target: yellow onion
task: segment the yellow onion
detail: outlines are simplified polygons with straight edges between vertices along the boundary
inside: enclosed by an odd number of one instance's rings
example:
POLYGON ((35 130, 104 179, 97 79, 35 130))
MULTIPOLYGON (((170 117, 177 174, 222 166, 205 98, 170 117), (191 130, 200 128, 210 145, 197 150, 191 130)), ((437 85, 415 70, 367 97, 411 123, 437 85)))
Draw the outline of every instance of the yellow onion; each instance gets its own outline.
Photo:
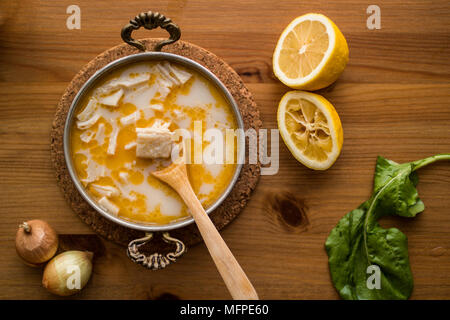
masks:
POLYGON ((41 220, 31 220, 21 224, 16 234, 16 250, 19 256, 23 259, 26 264, 33 266, 38 266, 51 259, 56 253, 58 246, 58 236, 54 229, 46 222, 41 220))
POLYGON ((72 295, 78 292, 86 285, 90 278, 92 270, 92 263, 93 253, 86 251, 77 251, 73 250, 62 253, 53 258, 47 265, 44 270, 42 284, 51 293, 61 296, 67 296, 72 295))

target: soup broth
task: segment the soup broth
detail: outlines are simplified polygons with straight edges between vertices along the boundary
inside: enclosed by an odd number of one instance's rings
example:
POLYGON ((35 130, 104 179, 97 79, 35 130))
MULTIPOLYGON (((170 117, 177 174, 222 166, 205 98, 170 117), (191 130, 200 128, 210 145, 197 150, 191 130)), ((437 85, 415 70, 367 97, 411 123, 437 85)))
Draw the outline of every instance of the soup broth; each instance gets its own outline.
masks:
MULTIPOLYGON (((124 219, 152 224, 166 224, 183 218, 189 215, 187 207, 177 193, 164 183, 152 176, 151 172, 169 164, 171 160, 147 159, 136 157, 136 128, 148 128, 156 125, 165 127, 173 132, 177 129, 185 129, 190 132, 192 138, 194 133, 194 122, 201 123, 203 131, 213 128, 220 130, 225 138, 225 129, 237 129, 237 123, 232 108, 216 87, 200 74, 177 64, 165 62, 138 63, 123 67, 96 84, 88 93, 75 112, 76 120, 71 127, 71 152, 75 170, 82 184, 103 209, 124 219)), ((201 164, 188 164, 187 169, 192 187, 205 208, 213 204, 223 193, 231 181, 236 168, 235 164, 201 164)), ((202 140, 203 153, 210 142, 202 140)), ((190 146, 194 146, 193 138, 190 146)))

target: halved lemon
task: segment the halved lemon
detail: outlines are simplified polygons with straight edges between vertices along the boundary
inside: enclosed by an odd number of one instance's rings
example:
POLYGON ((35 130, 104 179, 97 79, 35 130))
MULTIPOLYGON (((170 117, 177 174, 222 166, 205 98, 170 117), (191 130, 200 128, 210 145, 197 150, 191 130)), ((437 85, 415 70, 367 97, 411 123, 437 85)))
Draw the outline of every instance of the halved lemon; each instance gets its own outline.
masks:
POLYGON ((323 97, 317 94, 301 91, 290 91, 283 96, 279 104, 277 116, 278 126, 281 135, 285 143, 292 154, 299 162, 312 169, 319 170, 325 170, 332 166, 338 157, 341 151, 343 143, 343 131, 340 119, 335 109, 331 103, 323 97))
POLYGON ((274 73, 278 79, 286 85, 294 89, 311 90, 317 90, 325 87, 336 81, 339 76, 343 71, 348 61, 349 53, 347 42, 343 35, 336 25, 328 18, 321 14, 310 13, 296 18, 287 26, 281 35, 276 46, 273 57, 273 67, 274 73))

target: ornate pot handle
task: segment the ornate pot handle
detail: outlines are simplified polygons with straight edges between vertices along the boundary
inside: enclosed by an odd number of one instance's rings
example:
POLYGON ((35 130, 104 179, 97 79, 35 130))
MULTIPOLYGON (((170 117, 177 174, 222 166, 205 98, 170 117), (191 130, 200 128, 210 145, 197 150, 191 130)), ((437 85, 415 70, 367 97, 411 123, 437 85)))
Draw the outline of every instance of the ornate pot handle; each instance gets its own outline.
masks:
POLYGON ((154 47, 154 51, 161 51, 162 47, 169 44, 176 42, 180 38, 181 34, 180 28, 170 19, 159 13, 150 11, 146 13, 143 12, 139 14, 126 25, 122 28, 121 35, 122 39, 127 43, 137 48, 142 51, 146 51, 147 50, 145 46, 141 41, 133 39, 130 34, 141 27, 151 30, 160 27, 168 31, 170 35, 169 39, 161 41, 154 47))
MULTIPOLYGON (((170 19, 157 12, 148 11, 139 14, 121 29, 121 36, 124 41, 142 51, 147 51, 147 49, 141 41, 133 39, 131 35, 133 31, 143 27, 150 30, 160 27, 168 31, 170 36, 169 39, 161 41, 154 47, 153 51, 161 51, 162 47, 175 42, 180 38, 181 34, 180 28, 170 19)), ((158 253, 154 253, 149 256, 139 252, 139 248, 153 239, 153 233, 146 233, 145 237, 131 241, 128 246, 127 250, 127 254, 130 259, 136 263, 140 264, 149 269, 156 270, 163 269, 186 252, 186 247, 183 242, 170 236, 168 232, 162 234, 163 240, 167 243, 172 243, 176 245, 176 250, 165 255, 158 253)))
POLYGON ((182 241, 177 239, 170 236, 168 232, 164 232, 162 235, 163 240, 167 243, 172 243, 176 245, 176 250, 165 255, 158 253, 154 253, 149 256, 147 256, 139 251, 139 248, 150 241, 153 237, 153 233, 146 233, 145 237, 131 241, 128 246, 127 250, 127 254, 130 259, 136 263, 141 265, 149 269, 156 270, 162 269, 169 265, 171 262, 175 262, 177 258, 183 255, 186 251, 186 247, 182 241))

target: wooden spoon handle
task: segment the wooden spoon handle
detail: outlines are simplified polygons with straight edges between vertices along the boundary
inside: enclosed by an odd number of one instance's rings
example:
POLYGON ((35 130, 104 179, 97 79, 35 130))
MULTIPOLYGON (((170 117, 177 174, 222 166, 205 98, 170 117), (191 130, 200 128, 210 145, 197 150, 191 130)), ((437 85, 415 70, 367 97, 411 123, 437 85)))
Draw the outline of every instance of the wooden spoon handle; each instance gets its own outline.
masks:
POLYGON ((224 241, 220 234, 212 222, 189 184, 183 184, 182 186, 178 186, 177 190, 189 208, 213 260, 227 287, 233 298, 237 300, 259 300, 258 296, 252 284, 224 241))

